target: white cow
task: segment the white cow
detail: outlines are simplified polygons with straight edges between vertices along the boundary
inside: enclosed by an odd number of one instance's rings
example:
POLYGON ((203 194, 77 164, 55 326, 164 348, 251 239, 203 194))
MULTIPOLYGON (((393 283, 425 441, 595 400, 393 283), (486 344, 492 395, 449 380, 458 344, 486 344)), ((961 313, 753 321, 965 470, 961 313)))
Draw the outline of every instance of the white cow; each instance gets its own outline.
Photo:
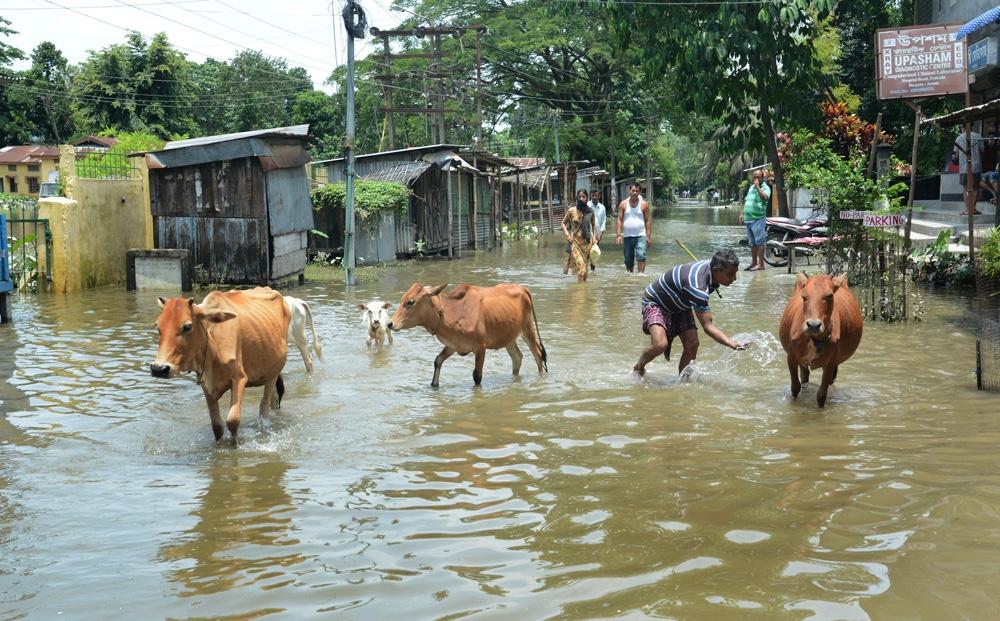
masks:
POLYGON ((313 337, 314 349, 317 359, 322 360, 321 347, 314 326, 312 314, 308 303, 298 298, 285 295, 284 299, 291 312, 291 319, 288 330, 288 339, 296 344, 301 354, 307 371, 311 373, 313 369, 313 364, 308 351, 308 341, 306 333, 306 323, 312 332, 313 337))
POLYGON ((381 348, 387 337, 390 346, 393 342, 393 337, 391 332, 387 330, 387 325, 389 321, 387 310, 392 305, 387 302, 386 303, 374 301, 367 304, 357 304, 358 309, 362 311, 362 316, 363 322, 367 329, 366 345, 370 351, 376 345, 381 348))

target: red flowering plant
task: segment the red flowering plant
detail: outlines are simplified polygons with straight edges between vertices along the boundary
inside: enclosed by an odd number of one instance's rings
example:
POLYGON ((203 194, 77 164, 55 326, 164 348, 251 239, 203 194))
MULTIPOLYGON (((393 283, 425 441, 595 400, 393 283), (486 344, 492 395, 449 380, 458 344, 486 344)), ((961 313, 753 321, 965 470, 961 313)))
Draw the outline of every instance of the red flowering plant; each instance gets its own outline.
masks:
MULTIPOLYGON (((839 156, 849 161, 866 160, 869 154, 873 138, 875 137, 875 127, 849 111, 843 102, 822 103, 821 135, 830 140, 830 146, 839 156)), ((880 142, 891 144, 895 141, 891 134, 880 131, 878 138, 880 142)))

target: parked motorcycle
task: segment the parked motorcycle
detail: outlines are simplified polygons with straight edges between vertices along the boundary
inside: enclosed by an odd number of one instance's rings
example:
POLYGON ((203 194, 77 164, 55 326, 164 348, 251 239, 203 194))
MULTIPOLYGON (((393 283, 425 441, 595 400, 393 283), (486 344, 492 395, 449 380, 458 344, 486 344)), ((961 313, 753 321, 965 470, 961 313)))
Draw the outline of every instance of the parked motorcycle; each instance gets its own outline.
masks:
MULTIPOLYGON (((774 267, 782 267, 788 265, 790 248, 785 242, 806 238, 823 237, 828 237, 828 217, 822 209, 814 209, 808 218, 804 220, 778 217, 766 217, 766 242, 764 250, 764 262, 774 267)), ((815 253, 815 249, 807 247, 797 246, 795 250, 799 256, 809 256, 815 253)))

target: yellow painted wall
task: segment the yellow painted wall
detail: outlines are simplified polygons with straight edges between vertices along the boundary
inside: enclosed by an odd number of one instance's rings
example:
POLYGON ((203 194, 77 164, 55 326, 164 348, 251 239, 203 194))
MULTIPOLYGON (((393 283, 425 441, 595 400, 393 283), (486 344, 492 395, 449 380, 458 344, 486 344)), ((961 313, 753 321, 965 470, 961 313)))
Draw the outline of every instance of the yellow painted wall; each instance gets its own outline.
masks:
POLYGON ((71 178, 66 184, 67 198, 48 198, 39 200, 39 218, 48 218, 53 240, 52 291, 64 293, 104 285, 125 283, 125 251, 134 248, 149 249, 153 247, 152 217, 149 204, 148 175, 143 161, 140 180, 106 180, 71 178))
POLYGON ((0 164, 0 175, 3 179, 3 188, 4 192, 16 195, 38 197, 38 192, 37 188, 34 192, 29 192, 28 177, 35 177, 38 181, 39 185, 47 180, 50 172, 57 170, 58 162, 54 160, 45 159, 39 164, 40 170, 36 172, 27 170, 29 165, 24 163, 12 164, 0 164), (11 192, 10 177, 15 177, 17 185, 17 192, 11 192), (10 171, 10 167, 15 167, 14 171, 10 171))

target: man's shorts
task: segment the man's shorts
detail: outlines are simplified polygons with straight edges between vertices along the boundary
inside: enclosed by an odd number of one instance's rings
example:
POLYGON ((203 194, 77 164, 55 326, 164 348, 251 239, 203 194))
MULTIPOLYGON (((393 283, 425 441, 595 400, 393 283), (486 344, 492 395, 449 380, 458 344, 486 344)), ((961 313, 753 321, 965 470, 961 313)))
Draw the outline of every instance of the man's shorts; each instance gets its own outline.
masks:
POLYGON ((765 245, 766 241, 766 218, 761 218, 744 223, 746 226, 748 242, 750 247, 759 247, 765 245))
POLYGON ((631 270, 636 262, 646 262, 647 258, 647 245, 645 236, 623 237, 623 252, 626 267, 631 270))
POLYGON ((689 310, 673 313, 669 313, 656 304, 644 304, 642 308, 643 323, 642 327, 644 334, 650 334, 650 325, 662 325, 667 333, 668 345, 663 357, 669 361, 672 341, 675 337, 688 330, 696 330, 693 312, 689 310))
POLYGON ((1000 175, 997 171, 994 170, 983 173, 982 177, 984 181, 995 184, 997 180, 1000 175))

